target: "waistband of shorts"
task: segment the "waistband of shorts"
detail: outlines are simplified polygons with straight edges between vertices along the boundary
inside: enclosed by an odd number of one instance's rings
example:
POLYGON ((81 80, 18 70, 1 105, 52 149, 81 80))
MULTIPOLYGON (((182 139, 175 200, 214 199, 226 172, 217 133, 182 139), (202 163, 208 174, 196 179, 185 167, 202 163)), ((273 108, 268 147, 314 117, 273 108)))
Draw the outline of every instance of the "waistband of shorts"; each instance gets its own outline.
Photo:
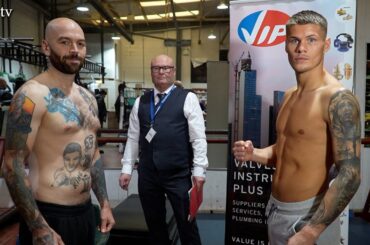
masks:
POLYGON ((74 205, 65 205, 50 203, 40 201, 36 200, 36 203, 38 207, 41 212, 45 212, 63 215, 66 216, 75 216, 80 215, 84 213, 89 210, 92 206, 92 204, 91 199, 89 199, 85 202, 80 204, 74 205))
POLYGON ((324 195, 325 194, 321 194, 308 199, 303 201, 295 202, 283 202, 278 200, 270 194, 270 202, 274 204, 280 210, 285 212, 290 213, 308 210, 317 205, 319 205, 324 195))

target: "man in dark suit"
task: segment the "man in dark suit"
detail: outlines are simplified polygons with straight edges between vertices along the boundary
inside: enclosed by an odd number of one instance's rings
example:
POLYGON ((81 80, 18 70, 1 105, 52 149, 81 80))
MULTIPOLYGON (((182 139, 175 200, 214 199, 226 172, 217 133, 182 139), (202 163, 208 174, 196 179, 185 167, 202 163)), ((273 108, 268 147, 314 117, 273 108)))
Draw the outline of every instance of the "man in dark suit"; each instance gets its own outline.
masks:
POLYGON ((165 245, 170 243, 165 218, 166 214, 165 205, 166 195, 169 200, 173 209, 182 245, 195 244, 201 244, 198 230, 195 219, 188 221, 189 209, 189 200, 188 191, 192 185, 192 175, 194 184, 198 190, 202 191, 205 180, 205 174, 208 164, 207 155, 207 148, 203 115, 197 98, 195 94, 174 85, 176 69, 172 59, 166 55, 159 55, 151 60, 151 74, 155 89, 136 99, 130 117, 127 143, 122 161, 123 167, 119 181, 122 188, 127 189, 129 184, 134 163, 139 155, 138 176, 138 184, 139 194, 149 231, 152 244, 165 245))

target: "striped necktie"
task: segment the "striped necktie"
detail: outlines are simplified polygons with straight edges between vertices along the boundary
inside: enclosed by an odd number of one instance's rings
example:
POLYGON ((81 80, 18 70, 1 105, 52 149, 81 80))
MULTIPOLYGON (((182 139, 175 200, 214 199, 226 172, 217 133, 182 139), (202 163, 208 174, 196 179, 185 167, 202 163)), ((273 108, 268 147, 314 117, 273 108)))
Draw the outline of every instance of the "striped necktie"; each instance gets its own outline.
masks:
POLYGON ((155 111, 156 111, 160 104, 162 100, 165 96, 165 93, 158 93, 157 95, 159 99, 160 100, 156 103, 155 107, 155 111))

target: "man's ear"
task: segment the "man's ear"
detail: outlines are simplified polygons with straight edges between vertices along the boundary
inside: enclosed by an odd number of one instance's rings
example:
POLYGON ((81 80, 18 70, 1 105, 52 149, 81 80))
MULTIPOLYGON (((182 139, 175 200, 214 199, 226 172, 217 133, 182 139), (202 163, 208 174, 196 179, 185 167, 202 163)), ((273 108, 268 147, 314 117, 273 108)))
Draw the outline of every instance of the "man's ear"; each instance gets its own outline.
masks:
POLYGON ((43 53, 47 56, 51 55, 50 54, 50 48, 48 42, 44 39, 42 42, 42 47, 43 53))
POLYGON ((331 39, 330 38, 326 38, 325 43, 325 48, 324 46, 325 50, 325 53, 330 50, 331 43, 331 39))

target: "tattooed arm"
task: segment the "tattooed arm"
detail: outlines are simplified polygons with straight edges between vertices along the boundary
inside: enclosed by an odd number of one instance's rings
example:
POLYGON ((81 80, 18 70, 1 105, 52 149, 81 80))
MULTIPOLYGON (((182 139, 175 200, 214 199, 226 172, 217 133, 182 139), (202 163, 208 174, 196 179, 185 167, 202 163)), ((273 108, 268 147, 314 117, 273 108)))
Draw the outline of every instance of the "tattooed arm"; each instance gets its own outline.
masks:
MULTIPOLYGON (((332 96, 329 106, 329 116, 330 120, 329 125, 332 143, 333 155, 336 167, 339 172, 337 176, 327 191, 316 212, 308 223, 298 234, 302 232, 307 234, 316 240, 322 231, 338 217, 348 204, 356 192, 360 184, 360 140, 361 134, 360 115, 360 111, 358 103, 356 99, 350 91, 346 90, 340 90, 332 96)), ((287 244, 312 244, 310 243, 296 242, 287 244)))
POLYGON ((108 232, 111 230, 115 223, 111 210, 107 194, 105 177, 104 173, 102 160, 99 151, 98 147, 96 147, 95 156, 93 160, 93 164, 91 168, 92 188, 99 202, 101 208, 101 212, 100 214, 101 218, 100 225, 100 229, 102 233, 108 232))
POLYGON ((12 101, 9 111, 7 123, 5 150, 5 155, 3 169, 4 176, 10 193, 19 213, 20 213, 26 222, 33 236, 33 243, 36 244, 63 244, 59 235, 54 232, 48 225, 38 210, 35 200, 32 194, 30 181, 25 171, 25 161, 33 147, 43 114, 45 111, 42 100, 40 100, 41 95, 36 92, 32 83, 23 87, 20 91, 16 93, 12 101))

